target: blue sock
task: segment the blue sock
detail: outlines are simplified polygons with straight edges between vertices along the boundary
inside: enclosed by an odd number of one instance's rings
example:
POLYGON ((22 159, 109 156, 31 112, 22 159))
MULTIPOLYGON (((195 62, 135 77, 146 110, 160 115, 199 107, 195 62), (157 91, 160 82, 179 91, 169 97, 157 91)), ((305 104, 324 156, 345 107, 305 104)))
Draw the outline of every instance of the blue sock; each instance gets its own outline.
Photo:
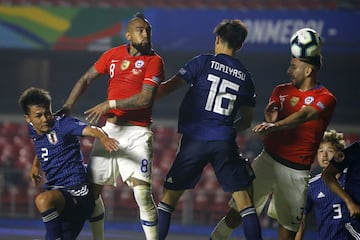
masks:
POLYGON ((46 230, 46 240, 61 240, 62 238, 62 226, 59 214, 56 209, 57 208, 53 208, 41 213, 43 223, 44 223, 46 230))
POLYGON ((262 236, 260 224, 255 208, 252 206, 253 207, 246 208, 241 211, 240 210, 240 214, 243 219, 243 227, 245 238, 248 240, 261 240, 262 236))
POLYGON ((159 240, 164 240, 166 237, 168 233, 170 225, 171 217, 172 212, 174 211, 174 207, 171 206, 160 201, 158 205, 158 213, 159 215, 158 219, 159 233, 159 240))

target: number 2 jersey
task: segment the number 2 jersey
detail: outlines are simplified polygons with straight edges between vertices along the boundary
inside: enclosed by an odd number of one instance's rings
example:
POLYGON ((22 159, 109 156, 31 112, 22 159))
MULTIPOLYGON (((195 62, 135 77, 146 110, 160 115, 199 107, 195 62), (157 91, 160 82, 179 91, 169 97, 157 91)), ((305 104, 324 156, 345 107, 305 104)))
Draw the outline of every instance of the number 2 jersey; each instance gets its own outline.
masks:
POLYGON ((178 131, 183 134, 192 136, 194 138, 202 140, 229 140, 235 138, 235 131, 233 124, 240 106, 248 106, 255 107, 256 103, 256 96, 252 76, 246 67, 237 59, 224 54, 212 55, 214 54, 204 54, 195 57, 187 63, 184 67, 180 69, 177 75, 187 82, 190 86, 181 104, 179 112, 178 131))
POLYGON ((55 187, 62 188, 67 188, 74 187, 87 182, 87 170, 83 162, 83 156, 80 150, 79 136, 82 136, 83 129, 87 126, 87 124, 75 118, 62 116, 64 117, 55 117, 54 125, 51 129, 49 133, 41 135, 37 134, 31 125, 29 125, 30 131, 30 135, 34 143, 36 154, 40 162, 40 167, 45 174, 46 180, 45 188, 49 188, 55 187))
MULTIPOLYGON (((129 55, 127 45, 122 45, 105 51, 94 65, 95 69, 101 74, 108 74, 109 76, 107 94, 108 92, 108 100, 122 99, 127 98, 140 93, 142 90, 144 84, 149 84, 157 87, 164 79, 164 68, 162 58, 153 51, 151 55, 133 56, 129 55)), ((146 126, 150 125, 151 121, 152 106, 142 109, 111 109, 110 112, 116 115, 120 119, 138 126, 146 126)))

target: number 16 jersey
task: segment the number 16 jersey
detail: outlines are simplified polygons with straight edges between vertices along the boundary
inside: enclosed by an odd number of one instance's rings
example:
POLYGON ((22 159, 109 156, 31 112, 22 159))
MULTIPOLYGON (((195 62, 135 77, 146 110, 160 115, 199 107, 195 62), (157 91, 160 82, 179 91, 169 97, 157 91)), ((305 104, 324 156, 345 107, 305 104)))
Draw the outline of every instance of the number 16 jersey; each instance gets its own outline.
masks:
POLYGON ((180 69, 177 75, 186 81, 190 86, 180 106, 178 128, 179 133, 185 134, 201 140, 229 140, 235 138, 235 131, 233 124, 240 106, 248 106, 255 107, 256 103, 256 95, 252 75, 244 65, 237 59, 224 54, 212 55, 214 54, 204 54, 195 57, 187 63, 184 67, 180 69))

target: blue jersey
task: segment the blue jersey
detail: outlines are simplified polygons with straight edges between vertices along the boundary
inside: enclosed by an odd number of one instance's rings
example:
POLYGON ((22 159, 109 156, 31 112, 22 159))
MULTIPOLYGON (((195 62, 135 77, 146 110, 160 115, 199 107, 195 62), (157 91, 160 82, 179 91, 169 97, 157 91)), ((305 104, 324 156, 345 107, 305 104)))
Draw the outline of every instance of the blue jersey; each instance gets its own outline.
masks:
MULTIPOLYGON (((350 195, 352 199, 356 204, 360 205, 360 173, 359 175, 360 169, 360 142, 358 141, 352 144, 348 147, 342 150, 345 155, 344 160, 340 161, 335 161, 334 158, 331 162, 332 165, 340 171, 347 168, 347 174, 345 187, 345 191, 350 195)), ((351 218, 349 222, 345 225, 351 235, 356 239, 359 239, 360 233, 360 218, 351 218)))
MULTIPOLYGON (((309 185, 307 198, 306 205, 304 212, 307 216, 314 208, 319 231, 319 239, 324 240, 345 240, 350 239, 348 232, 345 227, 345 225, 349 220, 349 213, 345 203, 344 203, 340 197, 339 197, 329 189, 325 183, 321 178, 321 174, 318 174, 309 181, 309 185)), ((339 181, 341 186, 344 186, 345 182, 346 174, 346 170, 340 177, 339 181)))
POLYGON ((87 126, 87 124, 75 118, 67 117, 56 117, 52 128, 49 133, 41 135, 37 134, 30 124, 30 135, 34 142, 36 154, 39 160, 42 171, 44 171, 46 179, 46 187, 62 187, 67 188, 77 186, 86 182, 87 182, 87 170, 83 162, 83 156, 80 150, 80 145, 79 138, 82 134, 83 129, 87 126))
POLYGON ((252 76, 246 67, 237 59, 224 54, 212 55, 214 54, 204 54, 196 57, 191 60, 178 72, 178 76, 187 81, 190 87, 184 98, 180 107, 178 126, 178 132, 202 140, 228 140, 235 137, 235 131, 233 124, 240 106, 248 106, 255 107, 256 103, 256 98, 254 85, 252 76))
POLYGON ((339 162, 332 160, 331 163, 334 167, 341 171, 346 168, 348 168, 348 169, 345 188, 346 192, 350 195, 355 203, 360 205, 360 149, 360 142, 358 141, 352 144, 348 147, 342 150, 342 151, 345 155, 345 159, 344 160, 339 162))

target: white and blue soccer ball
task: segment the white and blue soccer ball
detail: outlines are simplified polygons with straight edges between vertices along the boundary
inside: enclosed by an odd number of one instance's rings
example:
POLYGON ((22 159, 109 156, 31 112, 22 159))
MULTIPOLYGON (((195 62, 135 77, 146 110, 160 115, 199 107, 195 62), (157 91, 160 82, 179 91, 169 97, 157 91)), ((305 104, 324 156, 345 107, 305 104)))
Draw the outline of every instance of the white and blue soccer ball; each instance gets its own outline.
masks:
POLYGON ((302 28, 294 33, 291 38, 290 40, 290 44, 291 50, 292 55, 298 58, 303 58, 312 57, 320 55, 321 51, 321 39, 318 33, 314 30, 310 28, 302 28))

